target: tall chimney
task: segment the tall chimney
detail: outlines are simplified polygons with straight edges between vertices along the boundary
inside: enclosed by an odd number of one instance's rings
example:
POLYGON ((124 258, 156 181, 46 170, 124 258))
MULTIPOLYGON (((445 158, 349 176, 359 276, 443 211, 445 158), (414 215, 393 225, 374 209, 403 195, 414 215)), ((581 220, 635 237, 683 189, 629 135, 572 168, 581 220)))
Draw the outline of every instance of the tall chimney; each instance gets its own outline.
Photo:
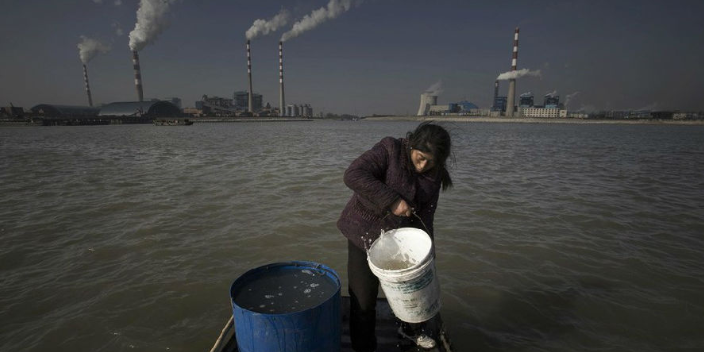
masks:
POLYGON ((280 111, 280 116, 285 116, 285 103, 284 92, 283 69, 283 43, 281 40, 279 43, 279 71, 280 93, 280 97, 279 101, 280 111))
POLYGON ((493 99, 492 106, 493 107, 495 108, 497 99, 499 92, 499 82, 497 79, 495 82, 495 86, 493 99))
POLYGON ((88 77, 86 64, 85 66, 85 63, 83 66, 83 72, 85 85, 85 89, 88 97, 89 106, 91 107, 93 106, 91 94, 88 77))
MULTIPOLYGON (((516 88, 516 79, 510 79, 509 82, 506 111, 506 116, 513 117, 514 113, 515 94, 516 88)), ((518 45, 519 28, 516 26, 514 34, 514 41, 512 59, 512 64, 511 71, 516 71, 517 67, 518 45)))
POLYGON ((132 53, 133 59, 133 66, 135 74, 135 83, 138 97, 138 101, 142 102, 143 100, 143 89, 142 85, 141 72, 139 60, 139 56, 137 51, 133 51, 132 53))
POLYGON ((252 85, 251 64, 251 63, 250 40, 247 40, 246 46, 247 52, 247 57, 248 75, 249 85, 248 106, 248 110, 251 114, 253 111, 253 90, 252 85))

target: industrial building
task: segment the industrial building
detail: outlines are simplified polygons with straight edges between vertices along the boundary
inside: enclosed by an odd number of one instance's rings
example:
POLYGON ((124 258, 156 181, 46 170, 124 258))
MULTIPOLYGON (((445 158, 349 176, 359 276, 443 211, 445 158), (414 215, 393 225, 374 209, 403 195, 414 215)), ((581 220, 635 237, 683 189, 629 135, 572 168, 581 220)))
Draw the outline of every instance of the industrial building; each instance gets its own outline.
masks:
POLYGON ((505 111, 506 107, 507 97, 498 95, 499 89, 499 82, 497 79, 495 82, 493 99, 492 106, 490 110, 493 112, 497 112, 501 113, 505 111))
POLYGON ((519 116, 528 117, 553 118, 567 118, 567 110, 555 108, 535 107, 519 107, 519 116))
POLYGON ((456 103, 451 103, 443 105, 429 105, 427 108, 427 112, 425 116, 431 115, 432 116, 448 116, 452 115, 471 116, 477 116, 481 114, 481 112, 478 106, 468 101, 461 101, 456 103))
POLYGON ((150 118, 163 117, 176 117, 181 116, 182 112, 177 106, 170 102, 157 100, 151 100, 153 101, 129 102, 117 102, 104 105, 100 108, 98 116, 144 117, 150 118))
POLYGON ((313 117, 313 111, 312 107, 308 104, 298 105, 290 104, 286 106, 283 116, 290 117, 313 117))
MULTIPOLYGON (((236 91, 233 95, 233 99, 232 99, 234 107, 239 110, 248 110, 249 92, 245 91, 236 91)), ((256 93, 252 93, 252 112, 256 112, 262 109, 263 105, 263 95, 256 93)))
POLYGON ((546 108, 560 108, 559 97, 559 96, 549 93, 544 96, 544 102, 543 106, 546 108))
POLYGON ((94 117, 99 115, 100 108, 81 106, 58 105, 48 104, 39 104, 31 108, 32 114, 36 116, 45 117, 61 118, 68 117, 94 117))
POLYGON ((534 97, 532 93, 531 92, 527 92, 520 95, 519 100, 519 107, 524 108, 533 107, 534 105, 534 97))

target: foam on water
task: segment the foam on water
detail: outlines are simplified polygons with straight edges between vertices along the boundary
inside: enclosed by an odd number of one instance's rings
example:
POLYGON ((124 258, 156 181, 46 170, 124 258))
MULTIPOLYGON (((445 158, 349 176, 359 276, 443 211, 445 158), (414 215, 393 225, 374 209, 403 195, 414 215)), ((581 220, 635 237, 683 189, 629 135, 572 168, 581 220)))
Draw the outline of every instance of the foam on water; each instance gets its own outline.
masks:
POLYGON ((238 292, 233 292, 234 301, 239 307, 259 313, 272 314, 283 314, 301 311, 315 307, 325 302, 336 293, 336 287, 335 282, 324 274, 320 274, 308 269, 288 268, 283 268, 276 270, 266 271, 240 286, 238 292))

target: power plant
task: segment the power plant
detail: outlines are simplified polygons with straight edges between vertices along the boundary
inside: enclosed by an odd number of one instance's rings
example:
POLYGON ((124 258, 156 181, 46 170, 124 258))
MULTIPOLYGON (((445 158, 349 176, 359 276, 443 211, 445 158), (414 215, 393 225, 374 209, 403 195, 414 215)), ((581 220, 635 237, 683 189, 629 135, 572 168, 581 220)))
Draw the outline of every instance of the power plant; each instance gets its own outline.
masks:
MULTIPOLYGON (((507 97, 506 116, 509 117, 513 117, 514 113, 515 102, 516 80, 514 77, 509 80, 509 85, 507 97)), ((512 58, 511 71, 517 71, 518 44, 519 28, 517 27, 515 28, 514 37, 512 58)))
POLYGON ((143 90, 141 76, 141 71, 138 52, 134 49, 132 52, 132 58, 135 77, 135 83, 139 102, 143 102, 143 90))
POLYGON ((89 105, 91 108, 93 106, 91 93, 89 83, 87 69, 87 67, 84 63, 83 68, 83 73, 84 77, 85 89, 87 94, 89 105))

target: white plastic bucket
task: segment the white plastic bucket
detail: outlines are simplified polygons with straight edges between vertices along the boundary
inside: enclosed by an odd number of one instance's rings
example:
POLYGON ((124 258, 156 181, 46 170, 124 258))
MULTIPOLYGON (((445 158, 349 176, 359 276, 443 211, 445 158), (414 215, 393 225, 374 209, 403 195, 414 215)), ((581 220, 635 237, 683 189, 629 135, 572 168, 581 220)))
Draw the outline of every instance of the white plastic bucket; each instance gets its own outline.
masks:
POLYGON ((386 232, 373 243, 368 252, 368 261, 371 271, 378 277, 383 291, 396 317, 405 322, 416 323, 427 321, 437 314, 441 308, 439 283, 436 277, 431 237, 424 231, 416 228, 401 228, 386 232))

